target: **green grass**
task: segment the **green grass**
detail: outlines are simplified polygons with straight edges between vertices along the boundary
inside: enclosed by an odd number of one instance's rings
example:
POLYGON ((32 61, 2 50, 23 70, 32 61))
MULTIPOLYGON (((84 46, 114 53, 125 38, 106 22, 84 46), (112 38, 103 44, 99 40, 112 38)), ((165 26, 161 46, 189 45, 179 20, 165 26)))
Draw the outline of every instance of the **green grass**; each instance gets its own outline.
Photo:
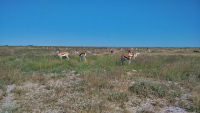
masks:
POLYGON ((138 82, 129 87, 129 91, 133 93, 135 93, 140 96, 143 97, 150 97, 151 95, 157 97, 163 98, 164 97, 168 94, 169 90, 169 88, 164 84, 151 83, 147 82, 138 82))
MULTIPOLYGON (((77 83, 72 84, 72 87, 68 85, 70 92, 78 91, 77 92, 87 95, 82 97, 82 99, 88 98, 92 98, 92 96, 102 96, 103 103, 97 106, 91 105, 82 105, 79 110, 88 110, 95 111, 95 109, 111 109, 106 106, 105 102, 109 101, 113 103, 120 103, 119 108, 126 109, 124 102, 128 101, 130 96, 133 94, 136 94, 143 98, 168 98, 170 103, 175 103, 175 98, 180 98, 182 93, 179 87, 176 87, 175 82, 181 83, 182 86, 189 89, 196 94, 199 93, 196 88, 200 83, 200 57, 197 55, 169 55, 155 54, 157 53, 161 53, 164 51, 158 50, 161 48, 154 48, 153 53, 147 54, 143 54, 132 60, 129 66, 128 61, 124 61, 124 66, 121 65, 121 55, 127 52, 123 51, 119 51, 117 54, 113 55, 105 53, 100 56, 96 56, 88 53, 85 60, 80 61, 78 55, 74 55, 75 48, 69 51, 69 60, 65 58, 61 59, 55 55, 55 50, 51 49, 46 50, 44 49, 34 49, 32 50, 13 47, 14 48, 6 47, 0 50, 0 88, 3 89, 6 85, 13 84, 19 84, 25 82, 37 82, 41 84, 41 85, 45 85, 45 90, 50 91, 54 90, 57 95, 62 94, 65 86, 59 87, 55 87, 51 86, 48 82, 49 79, 57 80, 58 79, 64 79, 68 77, 67 73, 73 70, 76 74, 80 74, 80 78, 83 79, 77 83), (122 85, 122 86, 114 84, 113 81, 117 80, 127 82, 128 80, 131 81, 135 79, 140 77, 142 78, 167 82, 172 81, 169 87, 164 84, 151 82, 137 81, 132 86, 126 85, 122 85), (133 69, 137 70, 137 74, 131 75, 127 75, 126 72, 132 72, 133 69), (106 89, 110 93, 103 93, 106 89), (49 74, 54 74, 48 78, 49 74), (175 92, 170 92, 171 89, 175 92), (121 88, 121 91, 117 90, 121 88), (65 71, 65 74, 62 72, 65 71)), ((49 98, 47 97, 44 99, 44 103, 52 103, 52 105, 56 103, 58 98, 49 98)), ((195 104, 195 105, 199 106, 200 99, 199 95, 194 95, 191 99, 195 104)), ((14 89, 13 92, 18 95, 23 95, 27 91, 20 89, 14 89)), ((101 51, 110 53, 108 50, 99 50, 95 53, 101 53, 101 51)), ((166 50, 170 49, 171 53, 176 52, 173 48, 167 48, 166 50)), ((190 111, 195 111, 196 108, 191 108, 190 111)), ((1 99, 7 95, 1 95, 0 98, 1 99)), ((78 48, 80 52, 85 50, 78 48)), ((92 52, 92 48, 87 48, 91 50, 92 52)), ((186 53, 190 53, 187 50, 186 53)), ((47 96, 50 96, 48 93, 47 96)))
MULTIPOLYGON (((144 74, 143 76, 151 77, 156 78, 172 81, 189 81, 190 77, 195 75, 196 79, 194 80, 199 81, 200 79, 200 71, 199 73, 200 66, 197 64, 200 64, 200 57, 185 56, 179 55, 165 56, 161 55, 155 56, 143 56, 139 57, 132 61, 130 65, 126 61, 124 66, 121 66, 120 56, 116 55, 105 55, 103 56, 87 56, 87 60, 80 62, 78 56, 70 56, 70 60, 66 59, 61 60, 56 56, 17 56, 19 57, 8 56, 4 58, 0 57, 1 58, 0 63, 1 68, 0 69, 1 74, 0 79, 1 77, 0 84, 6 84, 9 82, 13 83, 20 77, 15 77, 25 73, 37 72, 52 73, 59 73, 64 70, 74 70, 78 73, 82 73, 87 70, 96 70, 95 73, 99 73, 110 72, 115 71, 116 67, 123 67, 127 68, 122 72, 117 74, 119 75, 126 71, 130 71, 131 69, 142 70, 144 74)), ((38 55, 40 52, 35 51, 38 55)))

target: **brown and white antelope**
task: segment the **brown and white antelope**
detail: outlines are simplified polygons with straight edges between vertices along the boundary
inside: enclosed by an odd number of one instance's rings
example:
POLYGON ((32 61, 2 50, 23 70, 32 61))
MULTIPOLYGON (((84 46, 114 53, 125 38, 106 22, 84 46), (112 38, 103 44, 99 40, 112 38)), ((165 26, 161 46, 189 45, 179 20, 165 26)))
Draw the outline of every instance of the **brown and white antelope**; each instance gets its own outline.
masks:
POLYGON ((128 50, 128 53, 132 53, 132 50, 128 50))
POLYGON ((129 60, 129 65, 131 61, 132 58, 133 60, 134 54, 133 53, 129 53, 127 54, 123 54, 121 57, 121 63, 123 66, 123 61, 125 60, 129 60))
POLYGON ((115 51, 111 49, 109 51, 112 53, 110 54, 115 54, 115 51))
POLYGON ((80 58, 80 62, 82 60, 82 56, 86 61, 86 53, 84 52, 80 53, 76 51, 75 54, 78 54, 80 58))
POLYGON ((146 51, 144 52, 147 53, 145 52, 150 52, 150 49, 148 47, 146 51))
POLYGON ((200 52, 200 50, 198 51, 194 50, 194 53, 196 53, 200 52))
POLYGON ((60 58, 62 61, 62 57, 66 56, 64 57, 68 58, 68 59, 69 61, 69 57, 68 57, 69 53, 67 52, 61 52, 59 51, 61 50, 57 49, 56 53, 60 58))
POLYGON ((134 54, 134 60, 135 58, 136 57, 140 54, 139 51, 134 54))

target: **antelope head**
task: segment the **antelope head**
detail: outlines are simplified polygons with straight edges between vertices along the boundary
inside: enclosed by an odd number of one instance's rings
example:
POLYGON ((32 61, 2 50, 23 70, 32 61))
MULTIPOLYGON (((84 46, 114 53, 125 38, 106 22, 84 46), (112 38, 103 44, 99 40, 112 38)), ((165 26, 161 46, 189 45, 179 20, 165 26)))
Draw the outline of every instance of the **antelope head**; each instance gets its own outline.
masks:
POLYGON ((56 52, 57 56, 60 52, 58 49, 56 52))
POLYGON ((127 53, 127 56, 128 54, 131 58, 131 60, 134 56, 135 55, 131 52, 132 53, 127 53))
POLYGON ((138 50, 137 54, 139 55, 140 54, 138 50))
POLYGON ((80 55, 78 51, 77 51, 74 53, 80 55))

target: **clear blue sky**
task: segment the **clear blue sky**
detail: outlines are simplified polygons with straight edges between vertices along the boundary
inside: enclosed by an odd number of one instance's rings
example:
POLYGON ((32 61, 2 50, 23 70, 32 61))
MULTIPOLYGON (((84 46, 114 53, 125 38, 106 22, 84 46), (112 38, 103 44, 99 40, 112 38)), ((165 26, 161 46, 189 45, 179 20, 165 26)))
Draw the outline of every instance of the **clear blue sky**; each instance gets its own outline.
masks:
POLYGON ((103 46, 124 47, 128 46, 133 47, 200 47, 200 0, 0 0, 0 45, 25 45, 48 46, 103 46))

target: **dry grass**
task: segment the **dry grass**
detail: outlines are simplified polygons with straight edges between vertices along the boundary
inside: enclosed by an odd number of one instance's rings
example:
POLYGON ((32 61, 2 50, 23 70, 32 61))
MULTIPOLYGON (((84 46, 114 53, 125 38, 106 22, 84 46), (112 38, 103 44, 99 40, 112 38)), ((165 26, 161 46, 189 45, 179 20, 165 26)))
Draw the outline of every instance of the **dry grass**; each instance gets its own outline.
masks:
MULTIPOLYGON (((27 47, 0 47, 0 87, 2 91, 0 98, 0 104, 5 105, 5 98, 10 98, 10 95, 14 94, 14 100, 18 102, 18 104, 8 109, 2 108, 0 110, 4 111, 31 112, 110 112, 153 112, 141 106, 149 99, 154 101, 154 104, 150 106, 159 110, 168 105, 176 105, 184 108, 189 111, 199 112, 200 100, 199 94, 200 78, 200 59, 199 54, 194 54, 193 50, 198 48, 151 48, 151 53, 145 53, 146 48, 139 47, 137 48, 141 53, 136 59, 132 61, 129 66, 127 61, 125 61, 123 66, 121 66, 120 57, 123 54, 128 52, 117 48, 112 48, 116 51, 116 55, 110 55, 109 49, 105 48, 98 48, 88 47, 84 49, 82 47, 61 47, 61 51, 66 51, 66 48, 72 48, 68 50, 70 59, 63 58, 62 60, 57 56, 55 54, 55 48, 49 47, 48 50, 41 47, 31 47, 30 49, 27 47), (78 56, 73 53, 77 50, 83 52, 91 51, 86 55, 87 60, 81 62, 78 56), (11 84, 15 84, 16 86, 8 95, 5 87, 11 84), (163 99, 167 103, 161 103, 158 99, 163 99), (187 95, 185 100, 182 95, 187 95), (102 54, 97 56, 93 54, 102 54)), ((136 48, 133 48, 133 52, 136 52, 136 48)))

